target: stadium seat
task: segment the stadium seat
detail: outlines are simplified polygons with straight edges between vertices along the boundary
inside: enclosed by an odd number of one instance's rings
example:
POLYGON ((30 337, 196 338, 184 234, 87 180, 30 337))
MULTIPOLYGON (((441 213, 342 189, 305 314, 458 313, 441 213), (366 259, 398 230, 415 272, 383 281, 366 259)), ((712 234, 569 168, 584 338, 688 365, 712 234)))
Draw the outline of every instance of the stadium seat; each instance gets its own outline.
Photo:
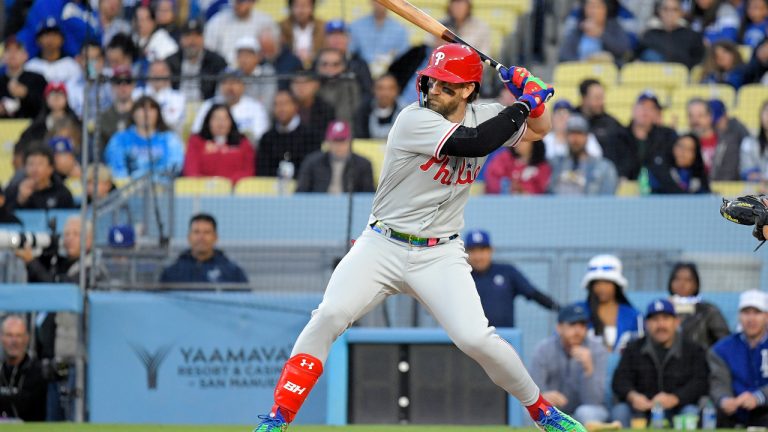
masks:
POLYGON ((626 126, 630 123, 632 116, 632 105, 613 105, 606 103, 605 107, 607 113, 615 118, 621 124, 626 126))
POLYGON ((268 15, 277 22, 279 22, 288 16, 288 12, 287 1, 256 1, 254 8, 255 9, 268 15))
POLYGON ((591 78, 597 79, 606 87, 611 87, 616 84, 618 76, 618 68, 612 63, 596 63, 574 62, 564 62, 555 66, 553 84, 557 89, 557 86, 573 86, 578 87, 579 83, 586 79, 591 78))
MULTIPOLYGON (((241 196, 275 196, 279 195, 279 185, 277 177, 247 177, 238 181, 234 188, 234 195, 241 196)), ((296 186, 296 181, 292 179, 287 188, 287 193, 290 194, 294 193, 296 186)))
POLYGON ((209 195, 215 196, 228 195, 231 193, 231 183, 229 179, 221 177, 182 177, 176 179, 174 183, 175 194, 178 196, 186 196, 209 195))
POLYGON ((752 54, 753 50, 751 46, 747 45, 738 45, 738 50, 741 56, 744 63, 748 63, 752 56, 752 54))
POLYGON ((385 153, 386 142, 382 140, 370 140, 356 139, 352 145, 353 152, 368 159, 371 162, 374 176, 374 182, 377 184, 381 171, 385 153))
POLYGON ((557 101, 562 100, 566 100, 574 106, 574 107, 580 105, 581 101, 581 97, 577 86, 571 86, 561 85, 555 87, 555 93, 551 101, 547 105, 553 106, 557 101))
POLYGON ((760 127, 760 118, 759 120, 760 113, 759 108, 756 108, 750 105, 741 105, 741 104, 734 108, 730 114, 731 116, 736 118, 748 128, 752 134, 757 134, 760 127))
POLYGON ((731 86, 723 84, 703 85, 691 85, 687 87, 682 87, 675 90, 672 95, 672 107, 686 106, 689 100, 698 97, 706 100, 716 98, 720 99, 726 106, 729 111, 735 106, 735 90, 731 86))
POLYGON ((115 185, 117 188, 121 188, 125 186, 131 182, 133 180, 130 178, 114 178, 113 181, 115 185))
POLYGON ((696 84, 700 83, 701 80, 703 75, 703 67, 700 63, 699 65, 695 65, 690 71, 689 76, 689 83, 692 84, 696 84))
POLYGON ((675 88, 686 85, 688 78, 688 69, 681 64, 673 63, 655 63, 635 62, 625 65, 621 70, 621 81, 622 85, 646 86, 652 87, 675 88))
POLYGON ((689 128, 688 123, 687 111, 685 106, 675 106, 664 109, 662 112, 662 118, 663 124, 674 129, 680 133, 684 133, 688 131, 689 128))
POLYGON ((647 91, 654 93, 664 107, 669 105, 669 96, 670 92, 665 88, 660 87, 646 86, 622 85, 606 89, 605 98, 605 103, 607 107, 618 106, 634 106, 639 95, 647 91))
POLYGON ((743 86, 739 89, 738 96, 737 106, 752 109, 757 114, 762 107, 768 100, 768 87, 762 84, 756 84, 748 84, 743 86))
POLYGON ((640 195, 638 182, 636 181, 622 180, 619 184, 616 192, 616 196, 627 197, 638 196, 640 195))
POLYGON ((65 185, 75 199, 76 198, 83 196, 82 180, 79 178, 67 178, 65 181, 65 185))
POLYGON ((488 24, 492 29, 500 31, 502 38, 516 27, 517 19, 517 14, 515 10, 507 6, 493 5, 484 5, 478 4, 473 7, 473 15, 483 22, 488 24))
POLYGON ((711 188, 712 192, 726 198, 731 198, 741 196, 747 193, 754 193, 754 191, 746 192, 747 189, 753 189, 748 187, 752 183, 736 181, 716 181, 711 183, 711 188))
POLYGON ((25 119, 8 119, 6 120, 0 120, 0 184, 6 184, 12 176, 14 171, 12 167, 13 152, 13 148, 24 130, 29 126, 31 120, 25 119))

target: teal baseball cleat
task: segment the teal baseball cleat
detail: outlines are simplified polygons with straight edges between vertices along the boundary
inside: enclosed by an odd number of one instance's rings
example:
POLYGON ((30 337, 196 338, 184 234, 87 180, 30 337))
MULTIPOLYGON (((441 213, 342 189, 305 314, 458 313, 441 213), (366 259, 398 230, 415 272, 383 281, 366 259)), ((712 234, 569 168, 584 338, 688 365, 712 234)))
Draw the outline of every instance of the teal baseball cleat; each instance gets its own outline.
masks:
POLYGON ((267 415, 259 415, 258 417, 261 421, 257 427, 255 428, 253 432, 283 432, 288 428, 288 424, 278 410, 273 414, 271 413, 267 415))
POLYGON ((584 426, 563 412, 552 406, 539 406, 539 419, 535 421, 536 426, 541 430, 545 432, 587 432, 584 426))

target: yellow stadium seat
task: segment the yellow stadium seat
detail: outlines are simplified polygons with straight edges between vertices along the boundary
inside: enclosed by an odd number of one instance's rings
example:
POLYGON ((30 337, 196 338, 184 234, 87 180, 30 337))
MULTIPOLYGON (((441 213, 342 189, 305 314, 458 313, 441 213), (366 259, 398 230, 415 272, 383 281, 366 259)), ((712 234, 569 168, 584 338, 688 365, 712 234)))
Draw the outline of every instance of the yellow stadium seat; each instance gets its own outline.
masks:
POLYGON ((377 184, 383 164, 386 146, 385 141, 379 140, 368 140, 358 139, 353 142, 352 148, 353 152, 368 159, 372 165, 374 180, 377 184))
POLYGON ((506 6, 482 6, 478 4, 473 7, 473 15, 484 23, 488 25, 493 29, 499 30, 501 32, 502 36, 507 34, 515 28, 517 20, 517 15, 514 10, 506 6))
POLYGON ((690 71, 689 76, 689 83, 692 84, 696 84, 700 83, 703 76, 703 67, 700 63, 699 65, 695 65, 690 71))
POLYGON ((182 177, 176 179, 174 183, 175 194, 178 196, 187 196, 210 195, 214 196, 227 195, 231 194, 231 183, 229 179, 221 177, 182 177))
POLYGON ((471 184, 470 189, 470 196, 484 195, 485 193, 485 186, 484 181, 478 180, 476 180, 471 184))
POLYGON ((13 163, 12 155, 0 154, 0 185, 7 185, 8 181, 11 179, 14 174, 13 163))
POLYGON ((669 104, 669 96, 670 92, 664 88, 654 88, 650 86, 622 85, 606 89, 605 98, 605 103, 606 107, 619 106, 633 106, 636 102, 638 97, 644 92, 649 91, 656 95, 662 105, 665 106, 669 104))
POLYGON ((662 111, 662 118, 663 124, 676 130, 680 133, 687 132, 689 128, 688 123, 687 111, 685 106, 679 106, 677 107, 673 107, 667 108, 662 111))
POLYGON ((751 59, 753 50, 751 46, 747 45, 739 45, 738 50, 742 58, 743 62, 747 63, 751 59))
POLYGON ((624 66, 621 71, 621 81, 622 85, 648 86, 672 88, 683 86, 688 82, 688 69, 681 64, 673 63, 654 63, 634 62, 624 66))
POLYGON ((65 185, 72 195, 72 196, 76 198, 82 196, 83 192, 82 183, 82 179, 78 178, 67 178, 65 181, 65 185))
POLYGON ((625 126, 629 124, 632 116, 632 107, 630 106, 613 105, 605 104, 606 112, 612 116, 621 124, 625 126))
POLYGON ((739 105, 730 113, 731 116, 736 118, 744 124, 749 129, 751 133, 756 134, 758 133, 760 126, 760 113, 759 109, 748 105, 745 106, 739 105))
POLYGON ((581 99, 580 93, 578 88, 574 86, 557 86, 555 89, 555 93, 552 99, 547 105, 553 106, 557 101, 561 100, 565 100, 575 107, 576 106, 580 105, 581 99))
POLYGON ((288 12, 287 1, 278 1, 262 0, 255 3, 254 9, 267 14, 274 20, 277 22, 281 22, 284 18, 288 16, 288 12))
POLYGON ((616 192, 617 196, 625 197, 640 196, 639 186, 637 181, 622 180, 619 185, 616 192))
POLYGON ((672 95, 672 106, 686 106, 689 100, 696 98, 701 98, 707 100, 717 98, 721 100, 726 106, 729 111, 734 107, 735 97, 735 90, 731 86, 723 84, 713 84, 711 85, 691 85, 687 87, 682 87, 675 90, 672 95))
POLYGON ((761 84, 748 84, 740 87, 738 94, 738 101, 737 105, 746 109, 752 109, 757 113, 768 100, 768 86, 761 84))
POLYGON ((596 63, 574 62, 564 62, 555 66, 553 84, 556 88, 559 86, 578 86, 584 79, 593 78, 598 80, 606 87, 611 87, 616 84, 618 76, 618 68, 612 63, 596 63))
MULTIPOLYGON (((237 182, 234 188, 234 194, 240 196, 276 196, 280 194, 278 178, 276 177, 248 177, 242 179, 237 182)), ((294 193, 296 186, 296 180, 291 180, 287 186, 285 193, 290 194, 294 193)))
POLYGON ((130 183, 133 179, 125 177, 127 178, 114 178, 113 181, 114 183, 117 188, 121 188, 125 186, 130 183))
MULTIPOLYGON (((736 197, 740 196, 745 195, 747 186, 751 185, 751 183, 736 181, 716 181, 711 183, 710 187, 713 193, 717 194, 723 197, 736 197)), ((753 191, 748 193, 754 193, 753 191)))

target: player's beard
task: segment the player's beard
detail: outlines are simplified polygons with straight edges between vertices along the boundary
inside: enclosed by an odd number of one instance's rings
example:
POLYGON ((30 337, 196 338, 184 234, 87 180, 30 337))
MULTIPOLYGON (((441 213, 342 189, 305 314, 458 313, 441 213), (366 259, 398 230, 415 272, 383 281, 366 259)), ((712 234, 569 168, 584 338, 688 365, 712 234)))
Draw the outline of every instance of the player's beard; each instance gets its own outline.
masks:
POLYGON ((447 118, 454 113, 458 109, 461 99, 459 98, 451 98, 448 102, 444 103, 439 103, 431 99, 427 99, 427 107, 447 118))

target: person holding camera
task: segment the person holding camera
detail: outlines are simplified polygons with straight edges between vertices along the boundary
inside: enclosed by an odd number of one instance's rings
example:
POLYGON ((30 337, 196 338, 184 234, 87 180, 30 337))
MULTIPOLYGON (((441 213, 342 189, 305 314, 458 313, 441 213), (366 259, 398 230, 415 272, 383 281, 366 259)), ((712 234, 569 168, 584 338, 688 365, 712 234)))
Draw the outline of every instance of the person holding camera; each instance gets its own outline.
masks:
MULTIPOLYGON (((58 252, 59 245, 55 238, 41 255, 37 256, 30 247, 18 250, 14 253, 25 263, 28 282, 37 283, 79 283, 80 261, 80 237, 83 224, 80 216, 71 216, 66 220, 61 239, 61 247, 64 253, 58 252)), ((72 314, 61 313, 59 314, 38 314, 37 343, 37 353, 41 359, 70 357, 76 351, 76 320, 72 314)), ((86 255, 91 253, 93 233, 90 223, 86 221, 86 255)), ((92 261, 89 254, 85 260, 85 270, 87 274, 91 271, 89 265, 92 261)), ((96 276, 97 280, 105 276, 105 271, 98 267, 96 276)))
POLYGON ((22 318, 16 315, 10 315, 3 320, 1 336, 4 360, 0 368, 0 418, 16 418, 26 421, 44 421, 46 417, 47 384, 43 376, 40 364, 27 353, 29 342, 29 334, 26 324, 22 318))

